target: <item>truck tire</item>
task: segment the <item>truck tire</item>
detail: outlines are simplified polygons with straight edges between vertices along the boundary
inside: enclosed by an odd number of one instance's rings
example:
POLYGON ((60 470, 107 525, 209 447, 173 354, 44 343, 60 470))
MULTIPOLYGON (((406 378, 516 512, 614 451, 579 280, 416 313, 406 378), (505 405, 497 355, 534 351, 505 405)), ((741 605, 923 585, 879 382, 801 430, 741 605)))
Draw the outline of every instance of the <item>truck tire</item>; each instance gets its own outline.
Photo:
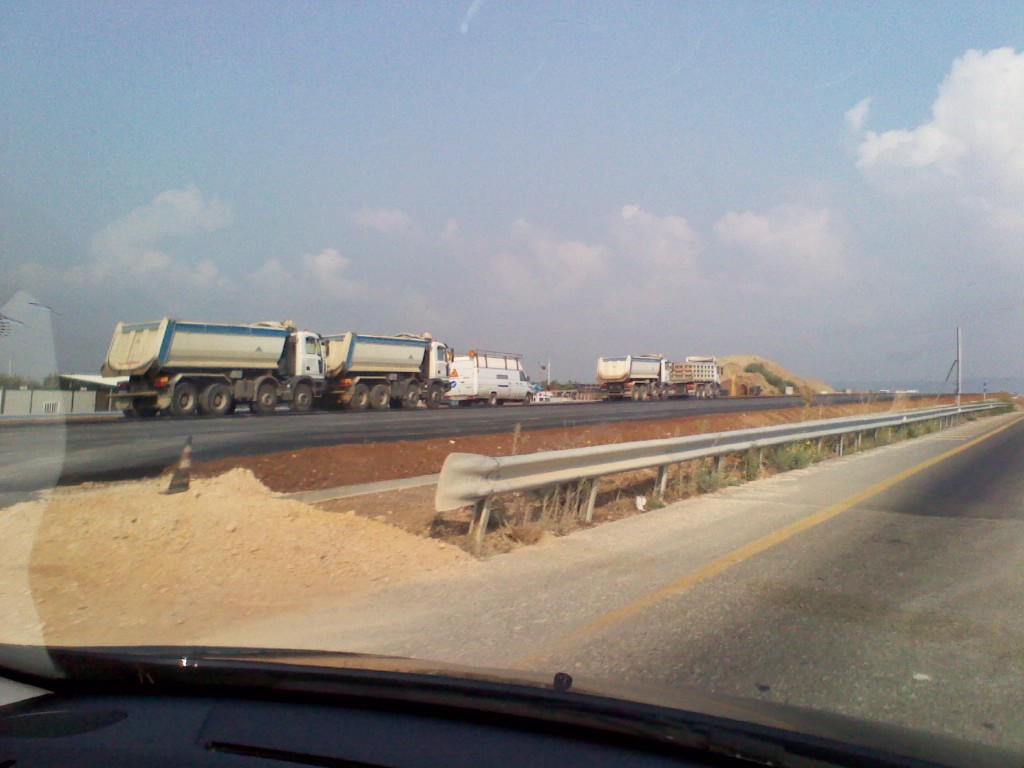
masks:
POLYGON ((429 386, 427 391, 426 406, 429 409, 435 409, 440 407, 444 399, 445 392, 439 384, 434 383, 429 386))
POLYGON ((258 415, 268 415, 273 413, 277 405, 278 398, 276 385, 270 381, 265 381, 259 387, 254 398, 250 403, 250 409, 253 414, 258 415))
POLYGON ((172 416, 179 418, 189 417, 195 415, 198 405, 198 395, 196 386, 192 382, 186 381, 180 381, 176 385, 172 394, 170 409, 169 409, 172 416))
POLYGON ((227 415, 230 411, 233 401, 233 396, 229 386, 220 382, 216 382, 205 387, 199 395, 199 409, 205 415, 218 417, 227 415))
POLYGON ((295 386, 290 404, 291 410, 295 412, 306 412, 312 409, 313 394, 312 387, 307 383, 301 383, 295 386))
POLYGON ((389 408, 390 404, 390 390, 387 384, 378 383, 371 388, 369 394, 369 405, 374 410, 385 410, 389 408))
POLYGON ((496 393, 492 392, 489 396, 487 401, 487 405, 493 407, 498 405, 498 399, 496 393))
POLYGON ((631 391, 631 397, 634 402, 639 402, 641 399, 641 393, 639 387, 634 387, 631 391))
POLYGON ((422 397, 422 391, 419 383, 410 383, 403 398, 400 400, 402 408, 409 409, 414 409, 418 407, 419 402, 422 397))
POLYGON ((528 392, 525 396, 523 402, 524 404, 528 405, 532 403, 533 399, 533 394, 532 392, 528 392))
POLYGON ((369 389, 365 384, 359 383, 354 386, 351 397, 348 403, 348 409, 354 411, 365 411, 369 404, 369 389))

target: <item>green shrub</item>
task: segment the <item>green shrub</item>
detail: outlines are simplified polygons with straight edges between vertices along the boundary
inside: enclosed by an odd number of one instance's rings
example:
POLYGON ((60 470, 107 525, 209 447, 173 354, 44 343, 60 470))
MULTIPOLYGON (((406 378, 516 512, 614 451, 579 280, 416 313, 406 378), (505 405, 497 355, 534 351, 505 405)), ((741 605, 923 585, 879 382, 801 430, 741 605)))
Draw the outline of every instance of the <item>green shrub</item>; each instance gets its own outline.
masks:
POLYGON ((787 471, 806 467, 813 462, 818 452, 815 445, 807 442, 782 445, 774 448, 771 454, 771 463, 780 471, 787 471))

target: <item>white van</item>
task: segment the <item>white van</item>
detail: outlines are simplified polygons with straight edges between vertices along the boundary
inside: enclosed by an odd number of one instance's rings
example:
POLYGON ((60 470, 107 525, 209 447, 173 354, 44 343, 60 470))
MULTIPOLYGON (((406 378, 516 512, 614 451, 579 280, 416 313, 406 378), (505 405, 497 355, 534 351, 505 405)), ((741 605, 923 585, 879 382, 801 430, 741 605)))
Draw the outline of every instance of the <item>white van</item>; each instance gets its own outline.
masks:
POLYGON ((486 403, 493 406, 511 402, 529 403, 533 396, 532 385, 522 368, 522 356, 517 354, 472 350, 466 355, 456 356, 450 367, 451 386, 446 399, 462 406, 467 406, 477 403, 486 403))

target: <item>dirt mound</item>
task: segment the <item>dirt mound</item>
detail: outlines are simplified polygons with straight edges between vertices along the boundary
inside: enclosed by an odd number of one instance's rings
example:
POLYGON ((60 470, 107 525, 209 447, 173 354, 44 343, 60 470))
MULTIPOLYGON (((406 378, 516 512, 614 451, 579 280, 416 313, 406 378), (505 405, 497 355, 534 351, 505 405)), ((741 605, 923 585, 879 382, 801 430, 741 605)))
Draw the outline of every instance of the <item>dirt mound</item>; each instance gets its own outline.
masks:
MULTIPOLYGON (((227 625, 326 600, 338 602, 353 594, 471 566, 472 558, 463 551, 351 512, 333 513, 281 498, 267 489, 248 469, 237 469, 220 476, 193 481, 188 492, 164 495, 167 479, 57 489, 49 498, 0 509, 0 527, 6 532, 0 545, 0 614, 10 617, 32 615, 24 608, 34 602, 41 625, 30 622, 15 629, 51 643, 187 643, 220 624, 227 625)), ((6 627, 3 640, 13 642, 11 626, 6 627)))
POLYGON ((732 390, 734 395, 750 394, 752 386, 760 387, 762 394, 784 394, 786 383, 791 382, 794 387, 794 393, 798 394, 808 390, 814 393, 831 393, 837 390, 821 380, 798 376, 774 361, 755 355, 731 355, 718 358, 719 363, 723 368, 723 383, 732 390), (760 366, 765 373, 746 371, 749 366, 760 366))

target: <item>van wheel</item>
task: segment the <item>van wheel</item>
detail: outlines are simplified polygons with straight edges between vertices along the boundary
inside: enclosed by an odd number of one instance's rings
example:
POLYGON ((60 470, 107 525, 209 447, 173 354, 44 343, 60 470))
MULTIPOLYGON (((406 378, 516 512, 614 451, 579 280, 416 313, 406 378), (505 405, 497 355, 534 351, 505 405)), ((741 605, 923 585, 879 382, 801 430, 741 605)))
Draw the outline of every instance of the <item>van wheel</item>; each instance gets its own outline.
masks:
POLYGON ((487 401, 488 406, 495 407, 498 403, 498 399, 496 393, 491 393, 487 401))
POLYGON ((378 383, 371 388, 369 394, 369 404, 372 409, 377 410, 384 410, 389 408, 390 402, 390 390, 387 384, 378 383))
POLYGON ((533 400, 533 394, 532 392, 528 392, 525 397, 523 402, 525 403, 523 404, 530 404, 533 400))
POLYGON ((170 407, 170 411, 173 416, 181 418, 191 416, 195 414, 198 406, 198 395, 196 386, 192 383, 188 381, 181 381, 175 387, 173 393, 170 407))

